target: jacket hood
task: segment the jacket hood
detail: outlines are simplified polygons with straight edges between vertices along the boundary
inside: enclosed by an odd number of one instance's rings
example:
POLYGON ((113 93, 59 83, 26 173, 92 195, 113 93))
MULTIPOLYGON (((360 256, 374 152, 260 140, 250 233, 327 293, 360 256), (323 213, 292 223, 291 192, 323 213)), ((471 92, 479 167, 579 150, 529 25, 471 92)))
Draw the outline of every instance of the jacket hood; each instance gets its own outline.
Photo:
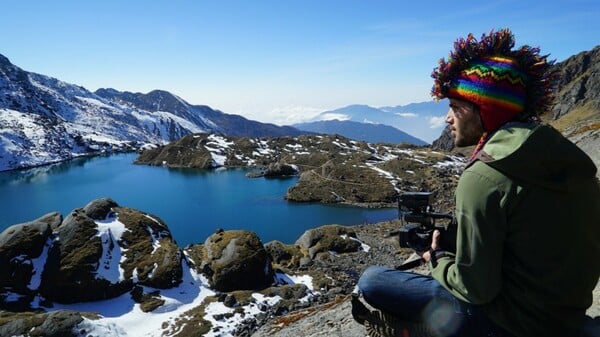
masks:
POLYGON ((505 126, 496 132, 485 145, 478 159, 484 162, 512 178, 553 190, 567 190, 570 183, 583 180, 595 179, 597 168, 589 156, 555 129, 547 125, 535 125, 520 123, 505 126))

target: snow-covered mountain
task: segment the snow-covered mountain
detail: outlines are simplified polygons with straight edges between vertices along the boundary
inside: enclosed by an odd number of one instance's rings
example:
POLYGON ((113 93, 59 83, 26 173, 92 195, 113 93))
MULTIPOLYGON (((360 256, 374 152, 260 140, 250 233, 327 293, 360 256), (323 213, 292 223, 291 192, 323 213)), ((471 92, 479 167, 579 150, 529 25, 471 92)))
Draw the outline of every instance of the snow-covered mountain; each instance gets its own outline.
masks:
POLYGON ((349 121, 371 124, 379 124, 388 125, 428 143, 431 143, 440 136, 445 125, 444 121, 448 108, 447 102, 443 100, 439 102, 432 101, 405 105, 381 107, 377 108, 366 105, 352 105, 329 111, 323 112, 313 118, 312 121, 330 120, 349 121))
POLYGON ((303 132, 290 127, 284 127, 252 121, 240 116, 227 114, 206 106, 191 105, 179 97, 168 92, 156 90, 146 94, 122 92, 112 89, 101 89, 93 93, 82 87, 39 74, 28 72, 14 65, 5 57, 0 54, 0 171, 39 165, 68 159, 78 156, 105 152, 126 151, 138 149, 148 144, 163 144, 192 133, 203 132, 249 137, 299 135, 303 132))

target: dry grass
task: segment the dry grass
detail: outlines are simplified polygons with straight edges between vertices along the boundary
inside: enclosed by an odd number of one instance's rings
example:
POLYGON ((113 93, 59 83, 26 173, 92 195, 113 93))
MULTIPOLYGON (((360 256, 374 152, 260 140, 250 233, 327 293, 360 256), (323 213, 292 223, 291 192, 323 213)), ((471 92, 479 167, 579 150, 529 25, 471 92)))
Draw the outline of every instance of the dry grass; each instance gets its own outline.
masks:
POLYGON ((551 125, 561 132, 566 134, 569 136, 592 129, 597 129, 600 122, 600 110, 593 107, 592 102, 588 102, 587 104, 575 108, 568 113, 557 120, 548 121, 550 125, 551 125))

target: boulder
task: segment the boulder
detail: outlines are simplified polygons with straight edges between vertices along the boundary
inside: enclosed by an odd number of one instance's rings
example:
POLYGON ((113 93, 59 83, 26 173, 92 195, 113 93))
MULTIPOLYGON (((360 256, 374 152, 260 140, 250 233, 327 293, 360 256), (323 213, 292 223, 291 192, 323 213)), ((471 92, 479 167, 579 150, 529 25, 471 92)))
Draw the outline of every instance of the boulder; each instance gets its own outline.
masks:
POLYGON ((264 245, 264 246, 270 257, 272 262, 277 265, 288 268, 293 267, 299 267, 300 260, 303 256, 298 246, 285 244, 279 241, 275 240, 264 245))
POLYGON ((269 164, 263 175, 266 177, 283 177, 297 175, 299 172, 295 166, 284 163, 276 162, 278 163, 273 163, 269 164))
POLYGON ((87 216, 94 220, 104 220, 110 213, 112 209, 119 206, 116 202, 109 198, 100 198, 102 199, 97 199, 87 204, 83 209, 87 216))
POLYGON ((166 289, 179 285, 182 280, 182 255, 168 228, 158 217, 132 209, 118 206, 116 202, 108 198, 93 200, 83 208, 75 209, 63 219, 59 213, 51 213, 31 222, 12 226, 0 234, 0 285, 8 291, 1 295, 3 309, 27 307, 35 295, 40 294, 50 301, 65 303, 102 300, 112 298, 131 290, 135 285, 166 289))
POLYGON ((8 287, 20 293, 29 292, 29 288, 32 276, 35 273, 33 261, 41 255, 52 234, 51 226, 60 220, 61 216, 57 213, 50 213, 40 218, 30 222, 14 225, 8 228, 0 234, 0 276, 0 287, 8 287))
POLYGON ((127 230, 123 233, 121 245, 126 251, 124 252, 125 260, 121 262, 121 267, 124 271, 124 277, 137 284, 162 289, 173 288, 181 283, 183 273, 181 252, 169 229, 159 217, 130 208, 118 207, 115 211, 120 222, 124 224, 127 230))
POLYGON ((98 234, 97 225, 92 218, 88 217, 83 209, 76 209, 69 214, 58 228, 56 232, 59 238, 50 250, 42 278, 40 290, 43 296, 50 300, 65 303, 100 300, 115 297, 127 291, 128 286, 120 282, 113 284, 107 280, 96 277, 99 267, 99 262, 103 252, 103 244, 98 234))
POLYGON ((246 290, 261 289, 272 284, 274 275, 269 256, 255 232, 241 230, 233 230, 231 231, 220 231, 207 238, 204 245, 206 259, 202 268, 204 273, 207 277, 212 288, 221 291, 246 290))
POLYGON ((34 313, 32 312, 16 314, 8 312, 0 312, 0 336, 35 336, 58 337, 63 337, 78 336, 79 334, 74 330, 83 320, 81 313, 68 310, 61 310, 48 313, 34 313))
POLYGON ((308 230, 296 241, 296 245, 300 246, 304 252, 306 252, 311 259, 314 259, 319 253, 330 252, 340 253, 355 252, 361 249, 361 243, 354 238, 356 238, 356 234, 351 228, 339 225, 327 225, 308 230))

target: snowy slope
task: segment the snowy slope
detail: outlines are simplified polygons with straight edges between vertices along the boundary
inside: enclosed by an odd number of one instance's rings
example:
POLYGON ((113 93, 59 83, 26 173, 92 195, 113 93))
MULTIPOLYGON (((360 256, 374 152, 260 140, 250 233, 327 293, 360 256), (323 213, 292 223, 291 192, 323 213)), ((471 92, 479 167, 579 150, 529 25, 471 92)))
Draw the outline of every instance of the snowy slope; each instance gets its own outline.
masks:
POLYGON ((82 87, 39 74, 27 72, 14 65, 5 57, 0 54, 0 171, 35 166, 70 159, 76 156, 106 152, 130 151, 141 148, 148 144, 164 144, 192 133, 202 132, 256 136, 277 136, 302 134, 299 130, 251 121, 239 116, 225 114, 205 106, 190 105, 181 98, 166 91, 156 90, 147 94, 122 92, 111 89, 102 89, 94 93, 82 87))

